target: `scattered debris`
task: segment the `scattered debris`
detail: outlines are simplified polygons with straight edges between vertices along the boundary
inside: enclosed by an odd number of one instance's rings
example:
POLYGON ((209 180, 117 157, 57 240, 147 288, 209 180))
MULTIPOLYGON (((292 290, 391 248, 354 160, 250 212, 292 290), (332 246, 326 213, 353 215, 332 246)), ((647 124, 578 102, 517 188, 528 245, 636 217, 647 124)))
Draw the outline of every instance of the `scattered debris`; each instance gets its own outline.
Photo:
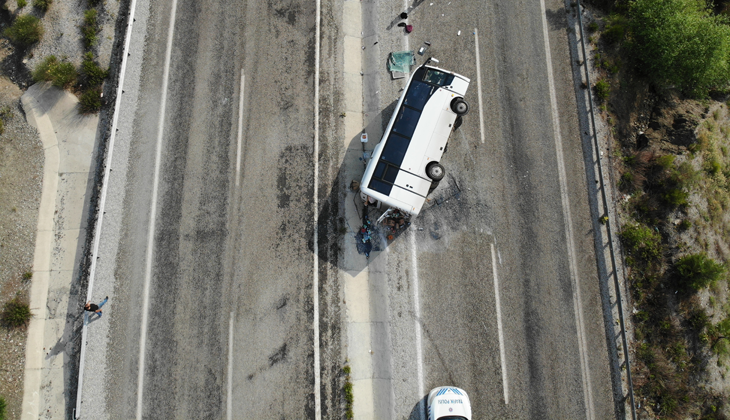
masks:
POLYGON ((413 51, 403 51, 399 52, 391 52, 388 61, 387 68, 392 74, 392 78, 401 78, 410 73, 411 66, 415 65, 415 57, 413 51))

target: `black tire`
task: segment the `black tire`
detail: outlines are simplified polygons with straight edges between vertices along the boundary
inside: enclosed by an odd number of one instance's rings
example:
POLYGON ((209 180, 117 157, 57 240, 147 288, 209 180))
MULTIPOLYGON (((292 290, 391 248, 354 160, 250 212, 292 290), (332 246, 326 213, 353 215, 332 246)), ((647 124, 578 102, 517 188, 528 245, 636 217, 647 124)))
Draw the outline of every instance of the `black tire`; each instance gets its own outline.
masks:
POLYGON ((445 175, 445 171, 444 167, 437 162, 430 162, 426 167, 426 173, 429 178, 437 182, 441 180, 445 175))
POLYGON ((463 98, 456 98, 451 101, 450 107, 453 112, 460 116, 463 116, 467 114, 469 110, 469 106, 468 105, 464 100, 463 98))

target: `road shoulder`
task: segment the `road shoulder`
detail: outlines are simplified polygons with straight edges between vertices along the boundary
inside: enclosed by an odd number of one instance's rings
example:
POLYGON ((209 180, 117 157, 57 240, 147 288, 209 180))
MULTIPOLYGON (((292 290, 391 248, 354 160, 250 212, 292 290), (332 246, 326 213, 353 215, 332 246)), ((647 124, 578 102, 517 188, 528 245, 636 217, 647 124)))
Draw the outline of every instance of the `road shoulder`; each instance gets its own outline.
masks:
POLYGON ((98 122, 98 115, 83 116, 78 113, 78 100, 74 95, 46 84, 38 84, 30 87, 21 99, 28 123, 38 130, 43 145, 45 161, 33 264, 33 279, 30 296, 30 306, 34 316, 29 325, 27 343, 22 419, 38 419, 41 413, 52 418, 66 418, 66 410, 71 404, 76 362, 74 346, 81 324, 79 297, 81 276, 80 269, 86 237, 89 188, 93 183, 93 162, 98 122))

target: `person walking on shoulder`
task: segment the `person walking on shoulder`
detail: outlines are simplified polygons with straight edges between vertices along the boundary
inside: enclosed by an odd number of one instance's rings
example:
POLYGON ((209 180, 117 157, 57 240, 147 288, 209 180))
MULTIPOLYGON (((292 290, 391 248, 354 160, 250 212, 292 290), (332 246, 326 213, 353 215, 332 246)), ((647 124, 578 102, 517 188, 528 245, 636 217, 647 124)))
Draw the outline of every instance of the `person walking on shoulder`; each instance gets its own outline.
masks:
POLYGON ((93 312, 97 314, 98 314, 100 318, 102 316, 102 312, 101 308, 108 300, 108 295, 103 301, 98 304, 94 304, 90 301, 85 304, 84 309, 86 311, 93 312))

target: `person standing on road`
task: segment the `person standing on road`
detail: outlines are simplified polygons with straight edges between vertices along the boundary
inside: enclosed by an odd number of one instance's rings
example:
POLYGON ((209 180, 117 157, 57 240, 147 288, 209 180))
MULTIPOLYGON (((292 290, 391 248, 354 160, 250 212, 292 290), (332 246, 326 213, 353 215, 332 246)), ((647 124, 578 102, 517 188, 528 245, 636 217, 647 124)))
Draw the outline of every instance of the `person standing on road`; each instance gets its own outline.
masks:
POLYGON ((97 313, 100 317, 102 316, 102 312, 101 308, 108 300, 108 295, 104 300, 97 305, 96 304, 92 304, 91 301, 87 302, 84 307, 84 310, 87 311, 97 313))

